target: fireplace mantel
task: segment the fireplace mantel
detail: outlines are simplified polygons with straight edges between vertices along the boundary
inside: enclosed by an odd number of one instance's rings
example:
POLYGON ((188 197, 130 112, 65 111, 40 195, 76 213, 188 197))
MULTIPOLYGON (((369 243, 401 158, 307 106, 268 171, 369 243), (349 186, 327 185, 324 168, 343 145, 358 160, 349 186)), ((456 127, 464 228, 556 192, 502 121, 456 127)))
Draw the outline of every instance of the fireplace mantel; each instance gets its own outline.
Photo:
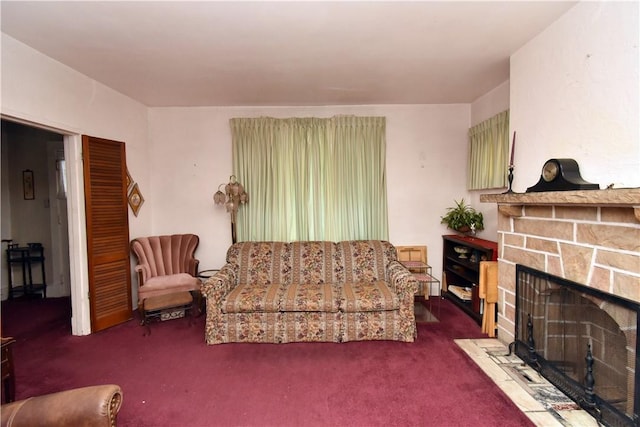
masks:
POLYGON ((592 190, 490 194, 480 195, 480 202, 494 203, 499 213, 497 220, 499 295, 498 335, 500 340, 509 343, 514 336, 515 306, 515 268, 519 264, 640 303, 640 187, 592 190))
POLYGON ((589 190, 543 192, 519 193, 488 194, 484 194, 479 197, 481 202, 497 203, 501 213, 508 216, 521 216, 522 206, 530 205, 565 206, 586 206, 627 207, 633 208, 636 219, 640 222, 640 188, 622 188, 620 189, 589 190))

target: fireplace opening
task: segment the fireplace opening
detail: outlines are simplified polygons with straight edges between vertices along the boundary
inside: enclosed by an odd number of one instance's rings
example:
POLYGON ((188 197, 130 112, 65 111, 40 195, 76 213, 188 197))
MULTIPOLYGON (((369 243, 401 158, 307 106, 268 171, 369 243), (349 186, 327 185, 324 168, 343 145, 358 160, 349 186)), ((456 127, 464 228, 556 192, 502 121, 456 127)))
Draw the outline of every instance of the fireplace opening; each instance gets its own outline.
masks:
POLYGON ((521 265, 516 265, 516 303, 515 340, 511 347, 517 355, 602 423, 609 426, 639 426, 640 395, 637 374, 640 364, 638 353, 638 330, 640 318, 640 304, 537 270, 521 265))

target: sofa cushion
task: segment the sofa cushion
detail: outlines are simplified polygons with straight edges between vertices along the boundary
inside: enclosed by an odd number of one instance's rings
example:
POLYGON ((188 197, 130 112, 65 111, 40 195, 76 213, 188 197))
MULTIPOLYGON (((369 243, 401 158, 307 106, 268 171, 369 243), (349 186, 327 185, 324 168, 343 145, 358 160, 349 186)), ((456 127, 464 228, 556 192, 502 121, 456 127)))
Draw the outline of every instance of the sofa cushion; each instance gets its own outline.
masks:
POLYGON ((229 250, 227 254, 227 261, 238 266, 238 283, 250 283, 266 285, 273 283, 290 283, 291 261, 289 247, 289 243, 279 242, 240 242, 233 245, 229 250))
POLYGON ((343 281, 338 277, 334 277, 335 270, 342 271, 342 267, 341 258, 337 256, 336 251, 339 247, 334 242, 320 241, 305 241, 301 242, 293 242, 289 244, 291 255, 291 283, 298 283, 313 284, 338 282, 343 281))
POLYGON ((239 313, 262 312, 278 312, 282 292, 282 288, 280 284, 257 285, 253 284, 241 283, 231 290, 222 302, 222 311, 225 313, 239 313))
POLYGON ((333 284, 311 284, 305 283, 303 284, 292 284, 287 286, 283 293, 283 297, 280 304, 281 311, 306 312, 337 312, 339 309, 339 303, 333 284))
POLYGON ((339 247, 337 253, 342 257, 337 261, 344 270, 342 278, 339 282, 373 282, 379 280, 387 280, 387 268, 390 262, 395 260, 395 249, 389 242, 383 241, 367 240, 365 241, 344 241, 335 244, 339 247))
POLYGON ((382 281, 377 281, 373 282, 348 282, 342 285, 340 289, 340 309, 345 312, 364 312, 394 310, 399 309, 399 300, 397 294, 392 291, 386 282, 382 281))

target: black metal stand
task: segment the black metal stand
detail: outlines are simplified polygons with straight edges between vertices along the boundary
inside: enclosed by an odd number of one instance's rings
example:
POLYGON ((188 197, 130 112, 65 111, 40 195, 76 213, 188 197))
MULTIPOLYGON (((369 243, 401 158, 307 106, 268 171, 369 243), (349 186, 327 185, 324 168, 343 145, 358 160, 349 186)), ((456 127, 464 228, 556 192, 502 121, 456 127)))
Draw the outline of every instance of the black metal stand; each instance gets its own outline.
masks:
POLYGON ((8 298, 11 299, 18 294, 26 295, 41 294, 43 298, 46 298, 46 285, 45 263, 44 248, 41 243, 28 243, 27 246, 21 246, 9 243, 6 253, 8 276, 8 285, 9 291, 8 298), (40 263, 42 283, 34 283, 33 276, 33 268, 33 267, 40 263), (14 283, 13 270, 14 265, 19 266, 22 274, 22 283, 14 283))
POLYGON ((237 242, 236 233, 236 229, 235 222, 232 221, 231 224, 232 243, 233 244, 235 244, 237 242))
POLYGON ((531 314, 528 314, 527 329, 527 343, 528 347, 529 359, 531 363, 537 363, 537 355, 535 349, 535 344, 533 336, 533 325, 531 317, 531 314))
POLYGON ((235 244, 237 241, 236 228, 236 224, 237 214, 236 210, 232 210, 230 214, 231 222, 231 224, 232 244, 235 244))
POLYGON ((512 191, 513 173, 514 167, 512 163, 508 168, 509 172, 508 177, 508 190, 501 194, 505 194, 514 193, 513 189, 512 191))
POLYGON ((585 358, 586 364, 585 389, 585 403, 588 407, 592 408, 596 406, 596 403, 594 397, 594 388, 595 382, 593 374, 593 369, 594 359, 591 350, 591 346, 589 343, 588 346, 587 353, 585 358))

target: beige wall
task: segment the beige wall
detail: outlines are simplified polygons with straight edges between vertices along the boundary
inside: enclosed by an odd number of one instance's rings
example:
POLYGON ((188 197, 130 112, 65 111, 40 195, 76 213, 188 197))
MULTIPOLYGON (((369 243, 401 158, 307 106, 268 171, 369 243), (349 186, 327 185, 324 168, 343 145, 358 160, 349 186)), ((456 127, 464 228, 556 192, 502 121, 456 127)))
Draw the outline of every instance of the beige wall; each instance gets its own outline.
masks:
POLYGON ((600 184, 602 189, 612 183, 624 187, 640 187, 640 124, 639 95, 640 87, 638 37, 640 33, 638 21, 640 3, 636 2, 580 2, 539 35, 527 43, 511 57, 510 81, 511 113, 511 131, 517 131, 514 188, 521 193, 538 181, 543 163, 550 158, 574 158, 578 162, 583 178, 587 181, 600 184))
POLYGON ((488 119, 505 110, 509 109, 510 105, 510 81, 507 80, 492 90, 475 100, 471 105, 471 109, 470 126, 474 126, 488 119))
MULTIPOLYGON (((1 38, 1 113, 4 118, 41 125, 65 135, 65 148, 70 191, 68 195, 69 219, 69 237, 73 309, 72 328, 74 334, 83 335, 90 332, 84 203, 82 188, 82 159, 80 134, 86 134, 126 142, 127 160, 128 166, 135 171, 135 179, 140 182, 143 189, 149 185, 147 111, 145 106, 71 69, 2 33, 1 38)), ((147 209, 136 221, 130 213, 130 229, 133 234, 151 233, 150 213, 147 209)), ((6 275, 2 274, 2 286, 6 287, 6 275)), ((2 220, 3 235, 8 224, 2 220)))
MULTIPOLYGON (((486 94, 475 100, 471 105, 471 112, 470 127, 490 118, 501 112, 510 109, 510 81, 507 80, 486 94)), ((478 236, 490 240, 497 241, 497 211, 494 207, 480 204, 480 194, 497 193, 505 191, 505 189, 491 190, 482 190, 470 191, 469 200, 470 204, 476 209, 483 213, 485 229, 478 236)))
POLYGON ((203 269, 220 267, 231 241, 229 219, 223 208, 214 206, 212 198, 219 184, 227 182, 231 172, 231 139, 228 120, 233 117, 256 117, 266 115, 274 117, 326 117, 341 114, 386 116, 387 120, 387 168, 390 242, 399 245, 423 244, 429 247, 429 259, 438 278, 441 270, 441 236, 447 230, 440 222, 440 217, 455 198, 466 197, 466 145, 469 122, 469 104, 455 105, 393 105, 359 106, 233 108, 211 107, 185 108, 151 108, 149 115, 150 141, 150 163, 152 168, 153 186, 144 193, 147 201, 144 207, 153 211, 153 229, 168 232, 192 231, 202 236, 198 255, 203 269))
MULTIPOLYGON (((511 112, 510 129, 517 132, 514 190, 523 192, 538 181, 542 164, 549 158, 575 158, 585 180, 600 184, 602 189, 612 182, 617 186, 640 187, 639 61, 638 48, 638 22, 639 4, 635 2, 580 2, 544 31, 525 45, 511 57, 510 94, 511 112)), ((588 273, 592 281, 599 276, 619 280, 615 286, 603 280, 592 283, 596 287, 637 300, 640 273, 637 266, 637 240, 640 224, 633 216, 633 208, 626 209, 624 217, 611 216, 605 208, 590 220, 582 217, 573 224, 566 216, 566 208, 528 208, 533 218, 510 218, 502 215, 499 220, 500 237, 500 312, 499 327, 502 340, 509 341, 513 336, 515 264, 522 263, 563 276, 588 273), (613 261, 588 257, 594 250, 600 253, 614 252, 608 247, 622 245, 629 238, 635 241, 635 246, 624 248, 626 254, 621 258, 634 266, 619 277, 608 270, 624 270, 613 261), (591 227, 600 230, 615 229, 615 236, 600 232, 595 242, 580 241, 580 228, 591 227), (553 227, 554 221, 548 218, 559 218, 560 227, 571 227, 569 236, 562 237, 562 231, 553 227), (562 238, 562 243, 552 243, 550 252, 534 245, 541 240, 550 242, 562 238), (521 224, 540 224, 537 232, 529 233, 521 224), (535 213, 548 216, 547 222, 535 221, 535 213), (575 256, 586 250, 586 257, 575 256), (529 252, 522 251, 519 246, 526 246, 529 252), (524 258, 513 257, 516 253, 523 254, 524 258), (563 247, 567 256, 561 257, 563 247), (571 265, 577 261, 579 269, 571 265)), ((591 282, 579 276, 582 283, 591 282)), ((497 210, 495 204, 486 204, 497 210)))
MULTIPOLYGON (((390 240, 397 244, 427 244, 435 274, 440 275, 441 235, 447 231, 438 221, 453 199, 465 196, 466 135, 469 124, 469 105, 417 105, 263 108, 164 108, 150 109, 2 34, 2 113, 4 117, 40 124, 72 136, 69 142, 76 147, 68 160, 70 167, 82 165, 78 138, 72 135, 87 134, 126 142, 128 168, 146 200, 137 218, 129 214, 131 237, 187 231, 197 232, 203 239, 198 253, 202 269, 220 267, 230 242, 229 221, 223 210, 212 205, 212 196, 219 184, 226 181, 231 173, 231 152, 228 119, 232 117, 270 115, 279 117, 342 114, 383 115, 387 117, 387 163, 390 215, 390 240)), ((81 227, 82 199, 70 213, 70 227, 81 227)), ((81 244, 84 236, 76 234, 71 243, 81 244)), ((69 177, 79 185, 80 176, 69 177)), ((79 295, 86 294, 81 288, 79 295)))
MULTIPOLYGON (((143 188, 149 186, 150 178, 147 160, 148 150, 147 107, 103 85, 44 55, 1 32, 1 112, 3 116, 43 125, 67 135, 84 134, 126 142, 127 164, 143 188)), ((142 234, 150 232, 150 222, 142 220, 134 221, 130 214, 130 225, 133 232, 142 234)))
MULTIPOLYGON (((291 108, 148 108, 2 34, 2 63, 1 114, 41 124, 72 134, 87 134, 127 142, 127 166, 146 199, 139 216, 129 215, 131 236, 168 233, 190 229, 202 236, 202 245, 198 253, 202 268, 219 267, 230 240, 228 218, 222 210, 214 206, 211 199, 219 184, 226 181, 231 173, 231 154, 228 118, 268 114, 283 117, 298 115, 370 114, 387 116, 390 240, 396 244, 428 244, 429 259, 437 276, 440 272, 441 235, 447 231, 438 220, 454 199, 471 198, 476 205, 477 195, 466 192, 466 134, 471 122, 498 112, 510 104, 512 127, 518 134, 514 188, 520 192, 537 181, 543 161, 554 156, 577 158, 585 179, 603 184, 640 185, 640 152, 638 112, 638 2, 581 2, 511 57, 511 80, 470 105, 409 105, 291 108), (509 85, 509 99, 504 96, 505 84, 509 85)), ((495 220, 487 213, 487 230, 479 236, 495 240, 495 220)), ((69 162, 82 163, 78 151, 69 162)), ((81 215, 78 205, 72 214, 81 215)), ((490 204, 480 210, 496 209, 490 204)))

